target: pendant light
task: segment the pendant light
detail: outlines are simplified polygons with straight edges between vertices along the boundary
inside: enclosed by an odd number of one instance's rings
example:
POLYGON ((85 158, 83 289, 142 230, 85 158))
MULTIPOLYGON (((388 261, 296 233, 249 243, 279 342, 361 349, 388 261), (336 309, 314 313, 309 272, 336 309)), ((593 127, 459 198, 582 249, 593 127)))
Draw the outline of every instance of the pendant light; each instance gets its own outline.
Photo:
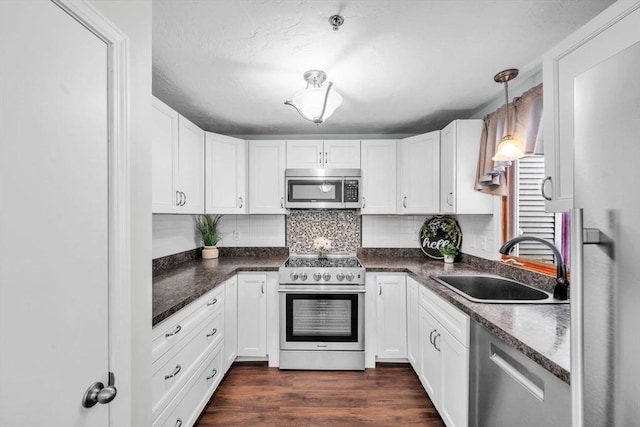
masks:
POLYGON ((326 87, 322 86, 327 76, 325 72, 320 70, 308 70, 303 76, 307 84, 305 89, 295 94, 291 101, 285 101, 285 104, 294 107, 302 117, 317 124, 322 123, 333 114, 336 109, 342 104, 342 96, 332 88, 334 84, 330 81, 326 87))
POLYGON ((518 76, 519 70, 517 69, 508 69, 498 73, 494 77, 494 81, 498 83, 504 83, 505 93, 505 111, 506 115, 505 120, 505 135, 500 142, 492 160, 496 162, 503 162, 517 160, 524 157, 524 153, 520 145, 513 135, 509 134, 508 130, 509 122, 509 109, 508 86, 508 82, 518 76))

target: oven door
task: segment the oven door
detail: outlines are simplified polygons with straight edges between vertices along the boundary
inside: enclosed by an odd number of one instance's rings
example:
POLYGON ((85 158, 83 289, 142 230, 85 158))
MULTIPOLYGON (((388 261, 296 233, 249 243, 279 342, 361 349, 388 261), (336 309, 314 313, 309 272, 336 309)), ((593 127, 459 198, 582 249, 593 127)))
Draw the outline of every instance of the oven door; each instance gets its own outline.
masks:
POLYGON ((294 209, 317 208, 343 208, 343 179, 340 177, 286 177, 286 192, 285 207, 294 209))
POLYGON ((364 289, 312 289, 306 288, 301 290, 279 289, 280 297, 280 350, 346 350, 351 351, 364 350, 364 289))

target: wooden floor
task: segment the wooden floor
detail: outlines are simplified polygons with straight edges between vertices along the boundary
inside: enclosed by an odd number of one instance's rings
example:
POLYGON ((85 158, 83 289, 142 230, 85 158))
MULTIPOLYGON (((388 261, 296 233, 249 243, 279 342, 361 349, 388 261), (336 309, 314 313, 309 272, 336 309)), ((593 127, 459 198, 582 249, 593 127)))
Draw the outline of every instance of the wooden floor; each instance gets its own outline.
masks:
POLYGON ((195 426, 330 426, 445 426, 409 364, 384 365, 363 372, 341 371, 282 371, 264 366, 235 364, 228 373, 203 412, 195 426))

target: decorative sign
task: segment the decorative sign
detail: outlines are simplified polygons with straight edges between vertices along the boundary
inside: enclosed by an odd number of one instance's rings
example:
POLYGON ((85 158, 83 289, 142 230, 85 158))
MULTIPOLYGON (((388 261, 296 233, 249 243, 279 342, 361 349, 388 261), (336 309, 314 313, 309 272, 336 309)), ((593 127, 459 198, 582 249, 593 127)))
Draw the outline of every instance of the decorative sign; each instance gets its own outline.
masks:
POLYGON ((462 233, 454 217, 443 215, 439 215, 427 219, 421 228, 419 237, 422 251, 428 256, 435 259, 443 259, 444 257, 440 252, 440 248, 449 244, 453 244, 458 250, 460 246, 462 238, 462 233))

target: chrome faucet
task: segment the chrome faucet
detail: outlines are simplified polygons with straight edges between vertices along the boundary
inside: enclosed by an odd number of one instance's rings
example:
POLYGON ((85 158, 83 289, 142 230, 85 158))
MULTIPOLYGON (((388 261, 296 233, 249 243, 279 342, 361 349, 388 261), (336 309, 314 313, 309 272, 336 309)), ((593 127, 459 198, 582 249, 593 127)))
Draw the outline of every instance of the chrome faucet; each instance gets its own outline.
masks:
POLYGON ((553 252, 555 261, 557 268, 557 277, 553 295, 555 299, 562 300, 568 300, 568 292, 569 282, 567 278, 567 270, 562 256, 555 245, 544 239, 536 236, 523 235, 514 238, 506 242, 499 250, 500 254, 508 255, 514 246, 524 241, 532 241, 540 243, 550 248, 553 252))

